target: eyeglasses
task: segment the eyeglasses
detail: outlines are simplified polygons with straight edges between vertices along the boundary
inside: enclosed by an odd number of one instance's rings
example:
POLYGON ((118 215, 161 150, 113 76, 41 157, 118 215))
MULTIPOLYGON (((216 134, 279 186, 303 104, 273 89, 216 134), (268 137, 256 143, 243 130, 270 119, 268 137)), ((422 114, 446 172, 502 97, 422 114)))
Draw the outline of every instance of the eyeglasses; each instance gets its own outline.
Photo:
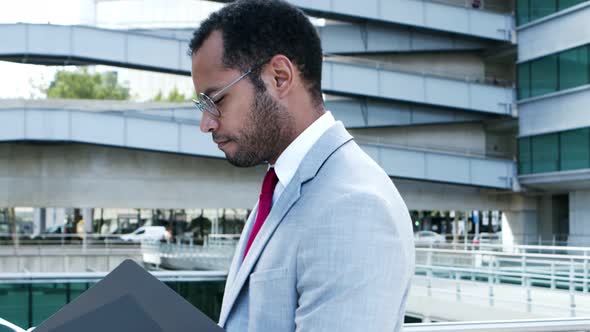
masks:
POLYGON ((227 90, 235 84, 251 73, 255 69, 263 65, 264 63, 258 65, 247 71, 223 88, 216 93, 210 96, 204 93, 198 93, 197 98, 192 100, 197 109, 202 112, 207 112, 216 118, 220 118, 221 114, 214 101, 215 98, 227 90))
POLYGON ((220 118, 221 114, 214 101, 215 98, 221 94, 226 91, 245 77, 265 64, 270 60, 266 60, 259 63, 250 69, 223 88, 216 93, 210 96, 204 93, 198 93, 197 98, 192 100, 197 109, 202 112, 207 112, 216 118, 220 118))

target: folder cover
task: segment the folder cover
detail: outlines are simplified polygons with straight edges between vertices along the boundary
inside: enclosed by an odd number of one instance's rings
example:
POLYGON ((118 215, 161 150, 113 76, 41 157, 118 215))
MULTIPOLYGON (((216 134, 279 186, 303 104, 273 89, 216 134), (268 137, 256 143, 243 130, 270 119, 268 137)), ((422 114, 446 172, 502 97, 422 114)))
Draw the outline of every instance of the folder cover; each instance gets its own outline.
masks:
POLYGON ((102 280, 75 299, 34 329, 35 332, 129 332, 133 331, 156 332, 222 332, 223 329, 170 288, 156 278, 132 260, 126 260, 102 280))

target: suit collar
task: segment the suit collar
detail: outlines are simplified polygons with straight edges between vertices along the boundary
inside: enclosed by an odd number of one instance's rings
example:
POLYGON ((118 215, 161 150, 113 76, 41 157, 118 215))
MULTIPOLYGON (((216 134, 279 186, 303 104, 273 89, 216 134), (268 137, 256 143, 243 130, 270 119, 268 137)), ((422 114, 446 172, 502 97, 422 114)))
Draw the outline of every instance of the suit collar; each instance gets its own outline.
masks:
MULTIPOLYGON (((337 123, 324 133, 321 138, 317 141, 304 158, 293 178, 275 204, 251 246, 245 259, 240 265, 243 249, 237 249, 228 277, 223 304, 221 310, 219 325, 223 327, 239 294, 269 239, 292 206, 296 203, 300 196, 301 185, 314 177, 327 159, 341 146, 353 138, 345 129, 341 122, 337 123)), ((239 247, 243 246, 241 238, 239 247)))

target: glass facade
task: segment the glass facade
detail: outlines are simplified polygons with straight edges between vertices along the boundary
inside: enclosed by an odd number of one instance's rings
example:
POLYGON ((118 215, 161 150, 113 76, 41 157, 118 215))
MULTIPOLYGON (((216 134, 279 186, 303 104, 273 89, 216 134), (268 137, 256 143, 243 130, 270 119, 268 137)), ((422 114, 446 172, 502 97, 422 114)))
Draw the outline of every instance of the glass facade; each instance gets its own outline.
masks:
MULTIPOLYGON (((23 328, 27 328, 38 325, 93 285, 92 283, 0 283, 0 317, 5 319, 23 328)), ((217 321, 220 313, 224 287, 224 281, 193 282, 189 281, 164 282, 180 295, 215 321, 217 321)))
POLYGON ((518 64, 518 99, 524 99, 539 96, 580 86, 590 84, 590 44, 578 47, 530 61, 518 64))
POLYGON ((516 6, 517 12, 517 25, 522 25, 571 7, 589 0, 517 0, 516 6))
POLYGON ((518 150, 519 158, 518 162, 519 174, 524 175, 528 174, 572 170, 590 168, 590 128, 578 129, 549 134, 520 138, 518 142, 518 150))

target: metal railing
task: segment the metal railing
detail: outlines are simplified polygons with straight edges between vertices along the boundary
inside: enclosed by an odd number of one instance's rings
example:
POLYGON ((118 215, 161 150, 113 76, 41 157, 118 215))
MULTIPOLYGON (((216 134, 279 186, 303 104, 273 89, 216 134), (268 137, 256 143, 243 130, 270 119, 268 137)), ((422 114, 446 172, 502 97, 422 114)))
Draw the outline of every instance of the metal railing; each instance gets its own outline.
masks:
POLYGON ((469 9, 486 11, 501 14, 509 15, 513 15, 513 10, 505 6, 501 6, 485 0, 476 1, 472 0, 419 0, 417 1, 438 3, 451 6, 465 8, 469 9))
POLYGON ((89 252, 109 252, 115 250, 122 251, 126 250, 133 251, 137 251, 140 246, 138 242, 124 241, 117 235, 85 234, 45 234, 33 235, 0 233, 0 256, 5 255, 35 255, 54 254, 57 252, 74 252, 82 254, 89 252))
POLYGON ((472 331, 483 332, 555 332, 590 331, 590 318, 565 318, 561 319, 545 319, 523 320, 488 321, 478 322, 455 322, 433 323, 412 323, 404 325, 404 332, 436 332, 447 331, 468 332, 472 331))
POLYGON ((380 61, 363 58, 330 54, 324 54, 324 60, 328 62, 350 64, 362 66, 380 70, 388 70, 412 74, 449 79, 473 83, 498 86, 508 88, 514 88, 514 82, 510 80, 494 77, 496 76, 476 75, 465 75, 454 72, 442 71, 427 69, 422 66, 419 68, 410 68, 407 64, 391 61, 380 61))
POLYGON ((355 134, 354 139, 358 144, 365 145, 376 146, 384 148, 392 148, 425 152, 429 153, 444 154, 465 157, 485 159, 490 159, 513 160, 514 158, 513 153, 506 151, 491 151, 467 148, 445 145, 422 145, 400 144, 395 144, 385 141, 386 138, 355 134))
MULTIPOLYGON (((543 307, 563 310, 564 306, 553 306, 547 303, 533 303, 532 293, 534 289, 563 290, 568 291, 569 299, 567 306, 571 317, 584 313, 590 316, 590 312, 585 312, 576 306, 576 296, 587 296, 590 282, 590 256, 588 252, 590 248, 572 248, 576 254, 582 251, 583 255, 567 254, 545 254, 524 252, 520 253, 485 250, 461 250, 437 248, 416 248, 416 275, 425 277, 426 294, 431 297, 436 285, 441 286, 441 280, 448 280, 455 283, 454 289, 444 288, 435 291, 454 295, 458 302, 465 296, 477 297, 488 302, 491 307, 498 300, 526 304, 526 312, 532 312, 533 308, 543 307), (521 298, 499 299, 495 292, 499 284, 519 285, 524 291, 521 298), (467 282, 472 282, 480 287, 487 285, 488 291, 485 295, 479 294, 468 294, 463 290, 467 282)), ((517 246, 517 250, 541 250, 532 246, 517 246)), ((556 248, 545 248, 550 251, 556 248)), ((565 247, 555 247, 563 250, 565 247)), ((503 246, 492 246, 496 248, 503 246)))
MULTIPOLYGON (((409 332, 436 332, 445 331, 468 332, 472 331, 483 332, 557 332, 590 331, 590 318, 570 318, 568 319, 549 319, 527 320, 486 321, 480 322, 453 322, 431 323, 412 323, 404 324, 404 331, 409 332)), ((0 319, 0 326, 4 326, 15 332, 25 332, 25 330, 1 318, 0 319)), ((33 327, 26 331, 33 331, 33 327)))

